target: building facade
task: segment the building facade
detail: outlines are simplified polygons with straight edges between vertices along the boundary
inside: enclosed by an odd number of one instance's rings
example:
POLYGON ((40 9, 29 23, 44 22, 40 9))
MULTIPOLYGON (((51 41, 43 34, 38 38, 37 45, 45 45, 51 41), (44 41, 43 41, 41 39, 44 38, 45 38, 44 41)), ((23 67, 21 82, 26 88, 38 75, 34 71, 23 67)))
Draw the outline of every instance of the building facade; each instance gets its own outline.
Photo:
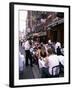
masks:
POLYGON ((64 43, 64 13, 59 13, 61 12, 57 13, 59 12, 51 12, 37 11, 28 11, 27 26, 27 30, 29 28, 30 31, 27 33, 27 36, 34 39, 34 40, 38 40, 40 42, 47 43, 50 38, 53 42, 54 42, 58 41, 62 43, 63 45, 64 43))

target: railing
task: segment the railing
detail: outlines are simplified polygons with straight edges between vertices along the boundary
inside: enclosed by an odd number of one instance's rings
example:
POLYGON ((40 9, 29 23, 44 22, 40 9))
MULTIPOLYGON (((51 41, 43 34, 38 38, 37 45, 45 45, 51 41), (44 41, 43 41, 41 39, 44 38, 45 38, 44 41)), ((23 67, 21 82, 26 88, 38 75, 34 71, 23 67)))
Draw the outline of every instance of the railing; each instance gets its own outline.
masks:
MULTIPOLYGON (((48 25, 46 27, 48 28, 53 27, 62 23, 64 23, 64 18, 61 19, 56 21, 54 21, 49 24, 48 22, 48 25)), ((36 25, 34 31, 29 32, 31 33, 37 33, 37 32, 49 30, 49 29, 44 30, 44 26, 40 24, 39 23, 40 26, 37 25, 37 27, 36 25)))
POLYGON ((48 25, 48 27, 52 26, 56 26, 58 24, 64 23, 64 18, 57 21, 53 22, 52 23, 48 25))

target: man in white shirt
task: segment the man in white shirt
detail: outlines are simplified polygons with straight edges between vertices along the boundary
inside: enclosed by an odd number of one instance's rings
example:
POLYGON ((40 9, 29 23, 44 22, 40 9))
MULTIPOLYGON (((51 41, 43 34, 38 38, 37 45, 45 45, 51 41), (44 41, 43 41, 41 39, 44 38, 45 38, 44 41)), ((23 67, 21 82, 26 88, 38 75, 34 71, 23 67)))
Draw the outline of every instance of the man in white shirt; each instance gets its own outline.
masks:
MULTIPOLYGON (((59 64, 59 60, 57 55, 53 54, 52 48, 49 48, 48 51, 48 64, 49 70, 49 74, 52 75, 52 71, 53 67, 60 65, 59 64)), ((53 73, 53 75, 56 75, 56 68, 53 73)), ((59 71, 58 72, 59 74, 59 71)))
POLYGON ((30 49, 30 45, 28 40, 27 40, 24 45, 25 49, 25 50, 29 50, 30 49))
POLYGON ((26 66, 28 66, 28 60, 30 60, 30 64, 32 68, 32 57, 30 51, 30 45, 29 40, 28 38, 24 45, 26 57, 26 66))

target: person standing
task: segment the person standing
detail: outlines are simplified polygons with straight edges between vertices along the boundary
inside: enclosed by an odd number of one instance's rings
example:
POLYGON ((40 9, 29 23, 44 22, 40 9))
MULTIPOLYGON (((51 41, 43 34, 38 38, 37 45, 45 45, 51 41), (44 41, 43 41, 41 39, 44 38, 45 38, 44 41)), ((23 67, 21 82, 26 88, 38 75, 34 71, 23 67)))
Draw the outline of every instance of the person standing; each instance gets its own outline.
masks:
POLYGON ((61 43, 60 42, 56 42, 55 47, 55 51, 57 54, 57 48, 59 47, 60 50, 61 48, 61 43))
POLYGON ((24 46, 25 48, 26 59, 25 57, 26 61, 26 66, 28 66, 28 60, 30 60, 30 66, 32 67, 33 66, 32 61, 32 57, 30 51, 30 46, 29 39, 27 39, 24 46))
POLYGON ((57 55, 62 55, 61 50, 58 45, 57 51, 57 55))

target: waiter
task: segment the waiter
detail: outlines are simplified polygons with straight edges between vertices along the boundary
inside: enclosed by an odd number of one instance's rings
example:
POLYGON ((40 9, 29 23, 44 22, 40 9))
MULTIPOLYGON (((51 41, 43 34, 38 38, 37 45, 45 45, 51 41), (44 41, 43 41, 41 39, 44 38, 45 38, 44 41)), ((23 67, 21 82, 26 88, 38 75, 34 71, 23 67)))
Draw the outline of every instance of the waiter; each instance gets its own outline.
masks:
POLYGON ((30 42, 29 37, 26 41, 24 46, 25 48, 26 60, 26 66, 28 66, 28 60, 30 60, 30 66, 32 67, 33 66, 32 63, 32 57, 30 51, 30 44, 29 40, 30 42))

